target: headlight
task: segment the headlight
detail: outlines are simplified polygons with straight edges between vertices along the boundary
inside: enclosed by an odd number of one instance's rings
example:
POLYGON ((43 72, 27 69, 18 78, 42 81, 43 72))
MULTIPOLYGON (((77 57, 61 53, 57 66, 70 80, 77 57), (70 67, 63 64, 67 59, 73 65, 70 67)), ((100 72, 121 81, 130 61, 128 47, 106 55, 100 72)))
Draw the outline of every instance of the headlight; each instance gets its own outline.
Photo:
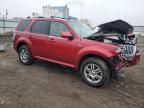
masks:
POLYGON ((121 53, 121 48, 120 47, 116 49, 116 53, 118 54, 121 53))

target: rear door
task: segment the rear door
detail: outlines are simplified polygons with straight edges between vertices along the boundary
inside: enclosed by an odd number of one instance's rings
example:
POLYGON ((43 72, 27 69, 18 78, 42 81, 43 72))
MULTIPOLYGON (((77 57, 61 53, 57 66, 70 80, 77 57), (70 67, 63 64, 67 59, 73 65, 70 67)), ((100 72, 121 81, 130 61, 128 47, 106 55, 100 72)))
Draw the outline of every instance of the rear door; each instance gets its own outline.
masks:
POLYGON ((35 56, 47 58, 45 57, 49 57, 48 56, 45 49, 46 49, 45 47, 47 47, 47 51, 48 49, 49 51, 49 46, 50 45, 46 46, 47 45, 46 42, 46 38, 48 38, 49 24, 49 22, 44 20, 38 20, 36 21, 32 24, 30 32, 29 37, 32 43, 33 52, 35 56))

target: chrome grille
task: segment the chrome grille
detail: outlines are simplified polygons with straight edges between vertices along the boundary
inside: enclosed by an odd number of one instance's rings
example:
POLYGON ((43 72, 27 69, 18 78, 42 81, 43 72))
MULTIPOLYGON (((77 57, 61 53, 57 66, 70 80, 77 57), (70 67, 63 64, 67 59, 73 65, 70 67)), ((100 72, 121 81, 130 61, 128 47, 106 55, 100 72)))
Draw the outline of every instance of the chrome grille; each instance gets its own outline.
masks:
POLYGON ((133 60, 134 57, 136 53, 136 46, 132 45, 122 45, 121 48, 121 55, 127 59, 132 60, 133 60))

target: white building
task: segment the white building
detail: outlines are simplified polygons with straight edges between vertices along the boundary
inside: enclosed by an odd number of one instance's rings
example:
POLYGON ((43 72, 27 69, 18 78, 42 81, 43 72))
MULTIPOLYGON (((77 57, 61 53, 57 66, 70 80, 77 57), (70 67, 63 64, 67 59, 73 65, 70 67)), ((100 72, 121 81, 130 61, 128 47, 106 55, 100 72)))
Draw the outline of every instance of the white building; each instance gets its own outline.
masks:
POLYGON ((67 5, 63 6, 57 6, 53 7, 49 5, 47 6, 43 6, 42 9, 42 15, 46 17, 56 16, 57 17, 68 18, 69 16, 69 7, 68 9, 67 5))

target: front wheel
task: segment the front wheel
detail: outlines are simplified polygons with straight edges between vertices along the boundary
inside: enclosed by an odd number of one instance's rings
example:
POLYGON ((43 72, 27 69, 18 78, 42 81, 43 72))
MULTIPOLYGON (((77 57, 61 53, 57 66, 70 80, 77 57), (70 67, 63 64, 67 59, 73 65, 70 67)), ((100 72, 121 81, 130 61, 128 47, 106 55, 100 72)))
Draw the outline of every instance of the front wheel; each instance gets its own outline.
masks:
POLYGON ((104 61, 98 58, 89 58, 85 60, 84 61, 81 65, 80 69, 80 73, 83 80, 85 82, 89 85, 95 87, 100 87, 106 85, 109 81, 110 77, 110 73, 107 65, 104 61))

